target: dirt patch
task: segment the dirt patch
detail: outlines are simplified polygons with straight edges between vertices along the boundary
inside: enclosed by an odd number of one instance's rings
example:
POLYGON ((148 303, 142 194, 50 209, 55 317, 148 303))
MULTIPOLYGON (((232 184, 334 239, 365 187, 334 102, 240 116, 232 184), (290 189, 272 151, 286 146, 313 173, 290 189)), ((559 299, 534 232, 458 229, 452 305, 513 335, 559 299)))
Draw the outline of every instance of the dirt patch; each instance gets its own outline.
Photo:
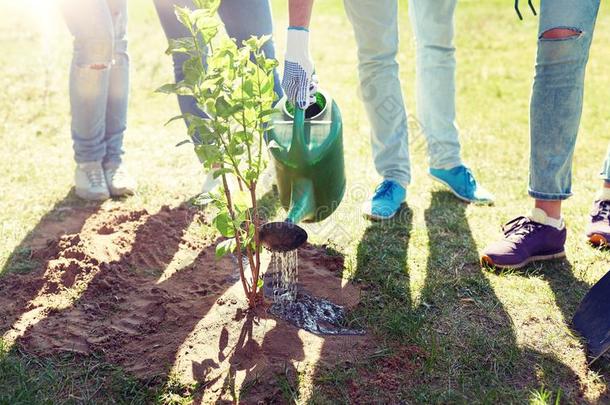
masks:
POLYGON ((400 392, 415 385, 417 371, 421 370, 426 354, 421 348, 414 346, 405 346, 397 348, 391 352, 371 361, 368 367, 359 368, 356 378, 348 381, 348 387, 351 401, 355 403, 400 403, 397 399, 400 392))
MULTIPOLYGON (((356 360, 369 345, 366 338, 341 336, 321 337, 297 329, 268 315, 263 307, 254 313, 247 313, 236 263, 230 258, 215 260, 214 241, 203 239, 190 228, 193 223, 203 220, 195 210, 186 206, 164 207, 157 213, 112 209, 89 212, 85 221, 79 216, 79 230, 70 234, 34 235, 33 255, 43 259, 40 269, 30 274, 5 276, 0 284, 0 331, 7 340, 16 340, 25 350, 41 355, 68 351, 82 355, 103 354, 108 361, 121 366, 139 377, 165 376, 172 371, 184 382, 201 381, 207 388, 202 399, 205 403, 228 397, 232 387, 238 392, 243 383, 254 378, 272 383, 274 379, 262 377, 288 368, 301 370, 306 365, 329 364, 352 357, 356 360)), ((359 302, 360 290, 341 280, 342 257, 328 255, 324 248, 307 245, 300 251, 300 283, 309 293, 352 308, 359 302)), ((274 394, 274 389, 261 389, 259 382, 257 401, 274 394)), ((58 230, 66 227, 56 224, 48 229, 58 230)))

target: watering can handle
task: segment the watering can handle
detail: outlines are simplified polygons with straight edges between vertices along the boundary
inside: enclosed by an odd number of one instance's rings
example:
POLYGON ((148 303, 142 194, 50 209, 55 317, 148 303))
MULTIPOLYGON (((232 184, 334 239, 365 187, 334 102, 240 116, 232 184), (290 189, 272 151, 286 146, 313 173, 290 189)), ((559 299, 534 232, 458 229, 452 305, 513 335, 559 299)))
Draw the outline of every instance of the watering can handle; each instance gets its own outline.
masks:
POLYGON ((295 106, 295 110, 293 124, 293 132, 291 146, 288 155, 290 160, 296 163, 300 163, 304 162, 307 152, 305 141, 305 110, 295 106))

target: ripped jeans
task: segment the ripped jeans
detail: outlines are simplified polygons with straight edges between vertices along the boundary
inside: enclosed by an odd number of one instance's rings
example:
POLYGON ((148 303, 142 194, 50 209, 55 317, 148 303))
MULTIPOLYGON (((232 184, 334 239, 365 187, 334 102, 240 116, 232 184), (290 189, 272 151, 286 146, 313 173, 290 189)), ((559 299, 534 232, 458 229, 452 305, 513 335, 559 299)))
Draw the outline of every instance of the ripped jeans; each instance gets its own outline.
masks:
MULTIPOLYGON (((601 0, 542 0, 541 5, 538 50, 530 113, 531 143, 529 193, 531 197, 542 200, 562 200, 571 197, 572 160, 582 112, 585 72, 597 16, 601 0)), ((610 181, 610 148, 600 176, 605 180, 610 181)))
POLYGON ((75 159, 77 163, 100 161, 105 165, 120 163, 123 152, 122 146, 124 133, 126 129, 129 83, 129 58, 127 52, 127 0, 60 0, 60 7, 67 25, 74 38, 74 47, 70 78, 71 129, 75 159))

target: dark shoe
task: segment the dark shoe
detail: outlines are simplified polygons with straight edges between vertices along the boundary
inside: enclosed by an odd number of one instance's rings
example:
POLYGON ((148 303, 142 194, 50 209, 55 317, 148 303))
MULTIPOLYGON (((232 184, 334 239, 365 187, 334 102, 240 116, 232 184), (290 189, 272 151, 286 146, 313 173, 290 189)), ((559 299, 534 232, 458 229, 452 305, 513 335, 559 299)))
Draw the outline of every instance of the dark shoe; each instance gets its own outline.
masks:
POLYGON ((482 265, 491 267, 504 268, 520 268, 532 262, 560 258, 565 256, 564 246, 567 232, 565 227, 560 230, 554 227, 536 222, 528 217, 517 217, 503 226, 504 238, 500 241, 493 243, 486 248, 481 258, 482 265))
POLYGON ((591 213, 591 219, 586 231, 586 235, 590 242, 591 243, 596 246, 606 246, 610 240, 610 201, 606 200, 599 200, 594 202, 593 209, 591 213))

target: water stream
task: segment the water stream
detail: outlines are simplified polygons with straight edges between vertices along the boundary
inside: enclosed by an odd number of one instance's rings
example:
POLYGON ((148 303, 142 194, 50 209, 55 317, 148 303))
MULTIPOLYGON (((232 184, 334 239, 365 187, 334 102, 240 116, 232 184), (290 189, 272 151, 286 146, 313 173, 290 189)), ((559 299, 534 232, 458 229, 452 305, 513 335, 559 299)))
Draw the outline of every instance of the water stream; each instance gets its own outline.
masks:
POLYGON ((318 335, 362 335, 365 331, 357 329, 352 329, 346 326, 346 313, 345 308, 324 299, 318 298, 302 290, 298 285, 298 250, 284 252, 273 252, 269 271, 265 274, 264 294, 274 300, 268 312, 275 316, 288 322, 297 327, 318 335))

